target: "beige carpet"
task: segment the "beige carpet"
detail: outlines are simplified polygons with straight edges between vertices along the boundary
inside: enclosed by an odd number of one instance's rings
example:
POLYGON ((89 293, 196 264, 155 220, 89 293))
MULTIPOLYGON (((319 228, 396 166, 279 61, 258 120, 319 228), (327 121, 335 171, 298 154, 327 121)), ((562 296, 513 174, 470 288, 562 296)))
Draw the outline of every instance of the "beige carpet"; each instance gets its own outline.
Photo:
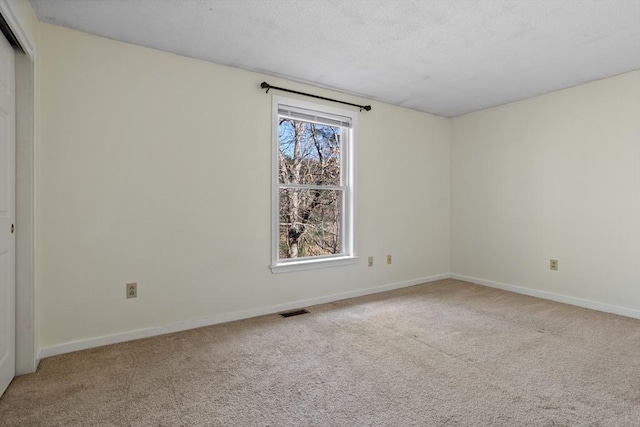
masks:
POLYGON ((632 426, 640 426, 640 321, 597 312, 452 280, 443 281, 309 308, 309 314, 285 319, 272 315, 43 359, 37 373, 16 378, 0 401, 0 425, 5 426, 632 426))

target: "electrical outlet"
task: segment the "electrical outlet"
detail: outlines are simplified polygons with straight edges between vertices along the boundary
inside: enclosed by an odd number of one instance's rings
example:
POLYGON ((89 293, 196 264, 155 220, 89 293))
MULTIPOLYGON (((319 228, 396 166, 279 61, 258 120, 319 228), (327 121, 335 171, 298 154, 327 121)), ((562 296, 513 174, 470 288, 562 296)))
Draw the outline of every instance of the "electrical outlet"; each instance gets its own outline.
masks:
POLYGON ((368 259, 368 267, 373 267, 373 256, 369 256, 368 259))
POLYGON ((552 259, 550 261, 550 270, 558 271, 558 260, 552 259))
POLYGON ((387 264, 390 264, 388 265, 392 264, 392 256, 393 255, 389 254, 386 259, 387 259, 387 264))
POLYGON ((126 297, 127 299, 132 298, 136 298, 137 296, 137 283, 127 283, 126 286, 126 297))

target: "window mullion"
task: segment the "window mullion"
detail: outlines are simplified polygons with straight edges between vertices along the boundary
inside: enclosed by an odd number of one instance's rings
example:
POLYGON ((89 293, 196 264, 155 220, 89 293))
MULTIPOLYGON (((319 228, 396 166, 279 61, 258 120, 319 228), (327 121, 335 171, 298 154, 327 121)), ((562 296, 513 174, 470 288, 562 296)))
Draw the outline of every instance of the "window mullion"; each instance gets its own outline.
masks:
POLYGON ((316 190, 314 189, 323 190, 338 190, 343 191, 347 188, 343 184, 342 186, 322 185, 297 184, 285 184, 279 183, 278 186, 282 189, 292 188, 293 189, 309 189, 316 190))

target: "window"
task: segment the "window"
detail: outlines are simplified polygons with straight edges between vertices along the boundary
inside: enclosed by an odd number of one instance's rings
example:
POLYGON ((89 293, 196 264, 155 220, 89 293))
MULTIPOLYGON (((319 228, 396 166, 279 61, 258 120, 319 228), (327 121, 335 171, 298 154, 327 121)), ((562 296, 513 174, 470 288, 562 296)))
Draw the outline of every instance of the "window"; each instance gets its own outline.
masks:
POLYGON ((272 226, 272 272, 279 272, 331 266, 356 262, 354 235, 354 136, 356 120, 356 112, 275 96, 273 100, 273 117, 272 226))

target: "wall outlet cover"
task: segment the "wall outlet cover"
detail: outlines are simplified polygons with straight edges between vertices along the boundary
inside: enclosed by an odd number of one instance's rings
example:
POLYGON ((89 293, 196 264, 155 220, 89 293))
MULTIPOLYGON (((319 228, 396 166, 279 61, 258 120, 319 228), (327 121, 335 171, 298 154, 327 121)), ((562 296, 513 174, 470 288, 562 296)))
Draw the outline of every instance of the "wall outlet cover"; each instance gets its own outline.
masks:
POLYGON ((136 298, 137 296, 137 283, 127 283, 126 286, 126 297, 127 299, 132 298, 136 298))

